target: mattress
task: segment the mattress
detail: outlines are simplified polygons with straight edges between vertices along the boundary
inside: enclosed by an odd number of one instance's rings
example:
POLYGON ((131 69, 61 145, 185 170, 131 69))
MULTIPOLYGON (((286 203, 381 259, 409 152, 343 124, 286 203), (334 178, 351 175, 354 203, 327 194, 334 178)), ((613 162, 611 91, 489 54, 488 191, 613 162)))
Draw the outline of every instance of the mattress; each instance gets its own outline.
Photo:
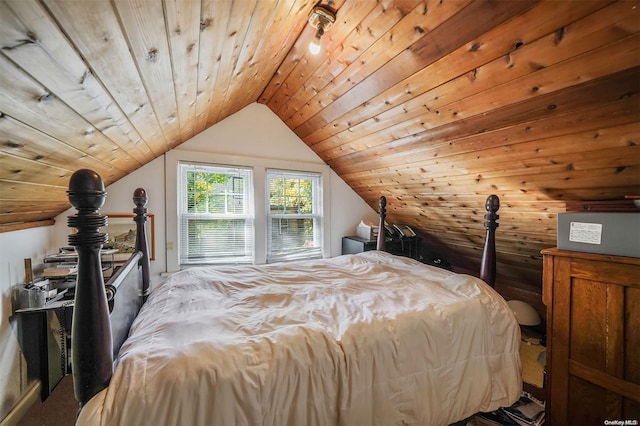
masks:
POLYGON ((480 411, 488 411, 515 403, 521 392, 519 346, 520 328, 503 298, 481 280, 470 276, 457 274, 383 252, 374 251, 328 259, 275 264, 193 268, 174 274, 156 288, 140 311, 121 350, 110 386, 91 399, 82 409, 77 424, 162 425, 350 425, 401 424, 446 425, 480 411))

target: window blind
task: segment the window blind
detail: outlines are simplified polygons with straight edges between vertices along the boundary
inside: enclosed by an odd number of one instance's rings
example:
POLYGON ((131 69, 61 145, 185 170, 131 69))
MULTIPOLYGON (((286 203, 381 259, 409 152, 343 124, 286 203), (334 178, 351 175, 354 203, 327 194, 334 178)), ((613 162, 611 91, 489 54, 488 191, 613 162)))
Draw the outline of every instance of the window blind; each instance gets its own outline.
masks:
POLYGON ((247 168, 180 163, 179 168, 178 220, 179 226, 179 257, 181 265, 221 263, 250 263, 253 259, 254 235, 254 206, 252 170, 247 168))
POLYGON ((322 228, 323 224, 322 209, 322 175, 318 173, 295 172, 278 170, 266 170, 267 184, 267 263, 301 259, 318 258, 322 256, 322 228))

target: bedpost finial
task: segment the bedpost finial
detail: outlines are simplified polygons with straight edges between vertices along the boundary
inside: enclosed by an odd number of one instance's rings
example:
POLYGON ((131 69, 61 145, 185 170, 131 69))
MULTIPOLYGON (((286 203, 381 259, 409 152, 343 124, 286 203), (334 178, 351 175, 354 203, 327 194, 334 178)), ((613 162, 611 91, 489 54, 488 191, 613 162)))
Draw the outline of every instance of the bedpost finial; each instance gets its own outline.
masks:
POLYGON ((141 188, 138 188, 134 191, 133 196, 133 200, 134 204, 138 207, 144 207, 147 205, 148 199, 147 194, 145 189, 141 188))
POLYGON ((500 216, 496 213, 499 209, 500 205, 499 197, 493 194, 488 197, 486 201, 485 207, 488 213, 484 215, 485 221, 485 228, 495 230, 499 225, 497 222, 500 216))
POLYGON ((101 208, 104 204, 106 194, 104 184, 100 176, 92 170, 86 169, 82 169, 73 173, 69 182, 69 188, 67 192, 69 200, 74 207, 79 210, 88 210, 95 211, 101 208))
POLYGON ((387 205, 386 197, 384 196, 380 196, 378 206, 379 204, 379 211, 385 211, 386 209, 386 203, 387 205))
POLYGON ((493 194, 489 196, 488 195, 485 206, 486 210, 492 212, 496 212, 499 210, 500 204, 499 198, 497 195, 493 194))
POLYGON ((106 193, 104 184, 101 178, 95 171, 87 169, 82 169, 77 171, 71 176, 67 193, 71 204, 78 210, 78 214, 68 217, 68 226, 76 229, 77 232, 68 236, 70 246, 99 247, 106 243, 108 239, 108 235, 99 232, 101 226, 106 226, 107 222, 107 217, 99 214, 98 211, 104 204, 106 197, 106 193))

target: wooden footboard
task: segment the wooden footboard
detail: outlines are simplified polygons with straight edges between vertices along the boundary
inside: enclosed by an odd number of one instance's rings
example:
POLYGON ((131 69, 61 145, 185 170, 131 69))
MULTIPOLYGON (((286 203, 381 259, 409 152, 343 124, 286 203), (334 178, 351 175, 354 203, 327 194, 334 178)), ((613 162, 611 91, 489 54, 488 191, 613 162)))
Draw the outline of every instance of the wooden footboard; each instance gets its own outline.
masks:
POLYGON ((74 173, 70 180, 68 194, 71 203, 78 211, 76 215, 69 217, 68 225, 77 231, 69 236, 70 245, 75 246, 78 256, 78 271, 75 294, 72 330, 72 370, 75 396, 81 407, 93 396, 108 386, 113 372, 113 362, 129 331, 130 326, 147 297, 149 286, 149 259, 145 231, 147 197, 144 189, 137 189, 134 193, 136 233, 136 251, 105 286, 102 273, 100 250, 107 241, 107 235, 99 232, 101 227, 107 225, 107 217, 98 213, 106 198, 104 185, 99 175, 91 170, 83 169, 74 173))

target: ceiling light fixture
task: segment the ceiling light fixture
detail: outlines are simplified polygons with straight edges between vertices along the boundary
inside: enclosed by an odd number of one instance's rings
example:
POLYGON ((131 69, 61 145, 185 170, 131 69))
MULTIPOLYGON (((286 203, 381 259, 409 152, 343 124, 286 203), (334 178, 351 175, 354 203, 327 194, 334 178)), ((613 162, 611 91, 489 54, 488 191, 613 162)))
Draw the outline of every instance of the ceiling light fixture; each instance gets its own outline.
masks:
POLYGON ((309 45, 309 52, 315 55, 321 50, 320 42, 321 38, 324 34, 324 32, 328 30, 336 20, 336 14, 331 9, 317 4, 313 9, 309 17, 309 22, 313 27, 317 29, 316 35, 309 45))

